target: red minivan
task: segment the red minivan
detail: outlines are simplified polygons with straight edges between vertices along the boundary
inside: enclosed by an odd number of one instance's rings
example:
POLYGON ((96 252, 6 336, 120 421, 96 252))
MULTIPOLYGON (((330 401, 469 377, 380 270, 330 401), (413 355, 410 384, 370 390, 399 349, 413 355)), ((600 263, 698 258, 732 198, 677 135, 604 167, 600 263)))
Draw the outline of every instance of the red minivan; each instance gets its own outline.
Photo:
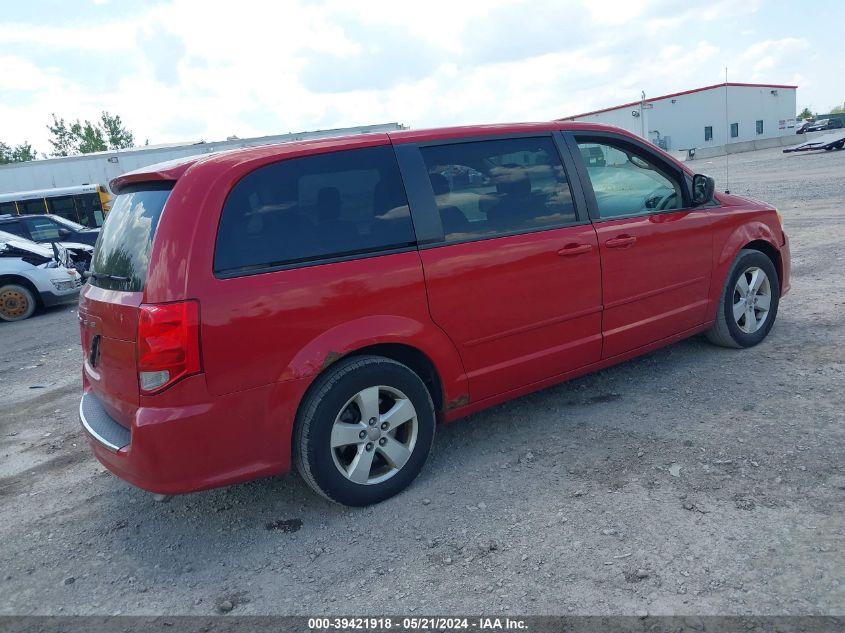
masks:
POLYGON ((96 456, 110 471, 142 489, 168 494, 188 492, 285 472, 293 462, 310 486, 327 498, 348 505, 372 504, 400 492, 417 476, 430 451, 436 425, 700 333, 719 345, 741 348, 759 344, 773 326, 780 296, 789 288, 790 249, 777 212, 766 204, 714 191, 714 183, 638 137, 608 126, 554 122, 392 132, 243 149, 152 166, 116 178, 110 185, 117 195, 100 235, 79 310, 84 360, 80 417, 96 456))

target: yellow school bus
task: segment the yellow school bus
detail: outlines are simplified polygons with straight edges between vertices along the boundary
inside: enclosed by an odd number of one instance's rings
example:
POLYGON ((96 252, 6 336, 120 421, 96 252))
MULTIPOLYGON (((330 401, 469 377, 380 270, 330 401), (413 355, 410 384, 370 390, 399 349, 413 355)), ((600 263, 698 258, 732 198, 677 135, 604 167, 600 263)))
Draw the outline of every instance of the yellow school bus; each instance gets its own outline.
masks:
POLYGON ((0 215, 9 214, 13 215, 34 214, 55 214, 88 227, 100 227, 111 205, 112 197, 104 186, 96 184, 0 194, 0 215))

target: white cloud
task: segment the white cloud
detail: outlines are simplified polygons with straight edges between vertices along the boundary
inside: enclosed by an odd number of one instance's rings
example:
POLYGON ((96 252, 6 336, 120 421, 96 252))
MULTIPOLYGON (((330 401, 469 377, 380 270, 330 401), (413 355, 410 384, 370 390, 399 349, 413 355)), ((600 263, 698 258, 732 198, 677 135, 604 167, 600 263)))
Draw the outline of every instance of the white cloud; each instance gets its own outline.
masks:
POLYGON ((0 38, 14 54, 0 58, 0 121, 15 122, 0 129, 0 140, 12 144, 26 140, 47 151, 46 127, 51 111, 67 118, 95 119, 103 109, 120 115, 140 141, 148 137, 151 143, 221 138, 396 121, 417 127, 478 122, 548 119, 637 99, 643 89, 649 96, 721 81, 724 65, 730 65, 731 81, 797 82, 824 93, 832 104, 843 99, 824 87, 835 62, 830 61, 822 78, 805 61, 812 52, 796 21, 791 37, 749 36, 767 33, 765 22, 773 4, 761 11, 762 1, 690 0, 682 5, 665 0, 560 3, 553 0, 489 0, 484 3, 435 0, 399 4, 382 0, 350 3, 344 0, 264 2, 243 0, 226 12, 207 2, 174 0, 134 12, 114 4, 101 7, 102 18, 53 26, 34 14, 28 23, 0 24, 0 38))

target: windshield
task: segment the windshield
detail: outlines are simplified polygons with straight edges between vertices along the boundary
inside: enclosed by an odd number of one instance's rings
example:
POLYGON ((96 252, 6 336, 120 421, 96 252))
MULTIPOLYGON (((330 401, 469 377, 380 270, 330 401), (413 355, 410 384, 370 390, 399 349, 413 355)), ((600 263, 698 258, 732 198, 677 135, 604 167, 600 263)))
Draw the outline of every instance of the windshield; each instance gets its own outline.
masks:
POLYGON ((86 227, 73 221, 63 217, 55 214, 51 214, 50 217, 59 223, 75 231, 81 231, 86 229, 86 227))
POLYGON ((109 289, 137 292, 143 290, 154 235, 162 212, 173 184, 168 182, 144 186, 138 190, 120 194, 115 199, 98 237, 91 268, 91 283, 96 286, 109 289))

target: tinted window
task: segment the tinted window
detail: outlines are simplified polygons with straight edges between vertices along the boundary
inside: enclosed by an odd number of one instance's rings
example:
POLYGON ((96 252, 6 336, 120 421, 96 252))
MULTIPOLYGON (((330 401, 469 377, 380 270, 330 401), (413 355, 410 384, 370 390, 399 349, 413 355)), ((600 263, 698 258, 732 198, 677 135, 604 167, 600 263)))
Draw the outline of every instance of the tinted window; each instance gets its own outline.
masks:
POLYGON ((98 193, 90 193, 75 196, 76 208, 75 215, 65 215, 65 216, 78 222, 86 226, 100 226, 102 223, 102 217, 101 202, 98 193))
POLYGON ((48 199, 48 204, 51 213, 71 220, 76 220, 77 216, 75 203, 73 196, 66 196, 62 197, 52 198, 48 199))
POLYGON ((705 126, 704 131, 704 139, 705 141, 709 141, 713 139, 713 130, 712 126, 705 126))
POLYGON ((46 212, 43 199, 36 199, 34 200, 20 201, 17 203, 21 214, 42 214, 46 212))
POLYGON ((585 161, 589 177, 596 197, 600 218, 608 218, 635 215, 683 208, 682 189, 676 178, 665 173, 647 156, 632 151, 623 146, 618 147, 606 143, 578 142, 582 154, 591 157, 585 161))
POLYGON ((129 291, 142 291, 145 281, 153 238, 163 209, 172 185, 168 185, 166 189, 147 189, 118 195, 100 233, 95 249, 91 270, 96 275, 89 280, 93 285, 105 288, 129 291))
POLYGON ((61 239, 59 232, 59 226, 49 218, 45 217, 27 218, 24 221, 31 235, 31 239, 38 242, 50 240, 57 241, 61 239))
POLYGON ((214 266, 216 272, 229 276, 264 268, 380 251, 412 245, 415 241, 408 205, 391 145, 317 155, 284 161, 261 168, 242 179, 233 189, 225 203, 218 232, 214 266))
POLYGON ((730 137, 735 138, 739 136, 739 132, 738 123, 731 123, 730 126, 730 137))
POLYGON ((447 242, 478 238, 531 229, 540 229, 574 222, 576 217, 568 182, 554 143, 549 137, 468 142, 420 148, 431 181, 447 242))
POLYGON ((756 133, 759 134, 763 134, 764 128, 763 130, 764 121, 762 120, 757 120, 756 123, 756 133))
POLYGON ((0 223, 0 230, 29 239, 29 236, 24 227, 21 221, 17 221, 7 222, 0 223))
POLYGON ((13 215, 17 215, 17 209, 14 202, 4 202, 0 204, 0 215, 10 214, 13 215))

